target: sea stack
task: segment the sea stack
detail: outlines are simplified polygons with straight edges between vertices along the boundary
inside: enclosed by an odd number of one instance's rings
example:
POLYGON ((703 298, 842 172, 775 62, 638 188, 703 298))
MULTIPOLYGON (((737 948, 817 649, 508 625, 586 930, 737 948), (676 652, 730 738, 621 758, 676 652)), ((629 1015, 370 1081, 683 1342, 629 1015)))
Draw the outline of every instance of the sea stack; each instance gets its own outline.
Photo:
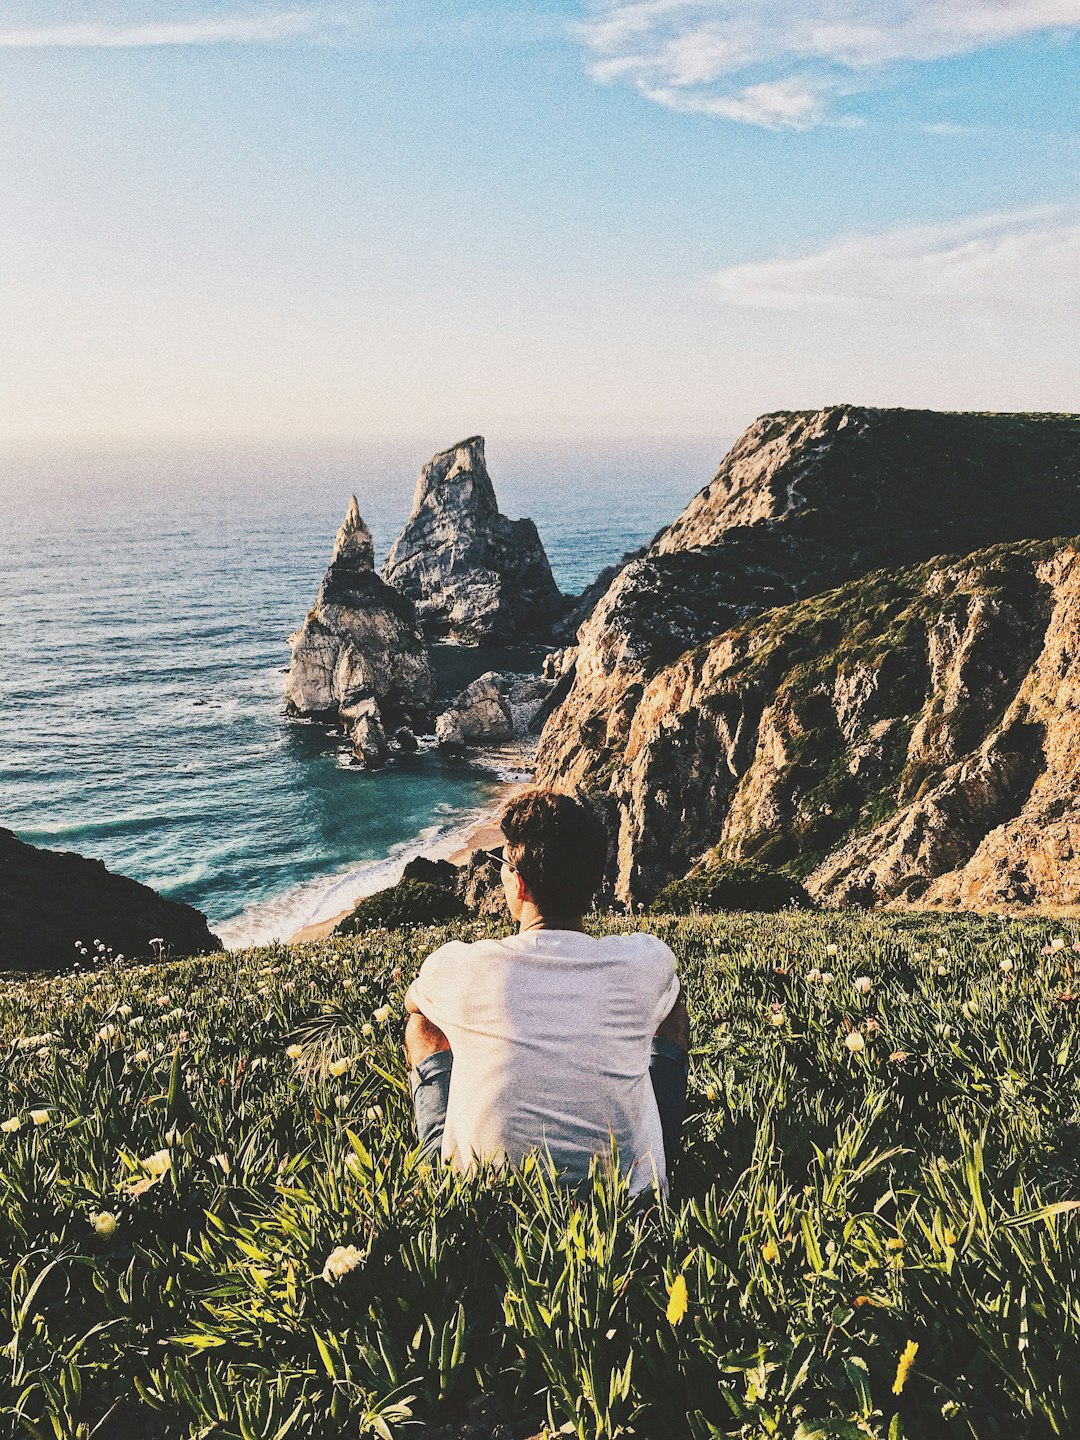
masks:
POLYGON ((388 752, 386 729, 427 724, 436 690, 425 643, 412 601, 383 582, 374 570, 374 546, 354 495, 337 536, 330 565, 313 606, 299 632, 291 638, 292 658, 285 693, 288 713, 339 723, 349 732, 358 761, 368 769, 383 764, 388 752))
POLYGON ((420 473, 410 518, 393 546, 382 574, 387 583, 414 602, 424 632, 430 637, 467 644, 522 639, 546 639, 565 607, 533 520, 511 520, 500 513, 485 461, 483 437, 473 436, 432 457, 420 473))

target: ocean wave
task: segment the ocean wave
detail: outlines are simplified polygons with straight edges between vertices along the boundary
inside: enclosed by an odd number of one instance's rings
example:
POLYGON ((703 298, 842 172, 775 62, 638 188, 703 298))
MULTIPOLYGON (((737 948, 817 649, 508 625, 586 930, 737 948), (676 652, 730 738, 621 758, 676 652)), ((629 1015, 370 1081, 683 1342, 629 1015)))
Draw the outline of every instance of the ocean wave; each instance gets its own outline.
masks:
MULTIPOLYGON (((212 925, 224 945, 230 950, 286 940, 305 927, 326 921, 352 908, 356 901, 398 882, 408 861, 421 856, 433 859, 447 859, 463 848, 471 833, 482 825, 496 821, 502 805, 496 804, 456 813, 450 823, 428 825, 414 837, 393 847, 385 858, 362 863, 336 875, 310 881, 285 894, 249 907, 234 917, 212 925)), ((435 806, 436 812, 449 807, 435 806)))

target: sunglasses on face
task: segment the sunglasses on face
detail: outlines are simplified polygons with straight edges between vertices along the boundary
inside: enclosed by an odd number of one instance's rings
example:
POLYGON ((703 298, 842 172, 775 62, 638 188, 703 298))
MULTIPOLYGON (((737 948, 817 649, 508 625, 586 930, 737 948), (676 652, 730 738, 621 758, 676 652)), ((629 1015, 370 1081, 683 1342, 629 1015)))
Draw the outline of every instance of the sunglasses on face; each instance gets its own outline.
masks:
POLYGON ((516 868, 508 859, 505 854, 505 847, 500 847, 497 849, 483 849, 480 853, 500 867, 505 865, 512 870, 516 870, 516 868))

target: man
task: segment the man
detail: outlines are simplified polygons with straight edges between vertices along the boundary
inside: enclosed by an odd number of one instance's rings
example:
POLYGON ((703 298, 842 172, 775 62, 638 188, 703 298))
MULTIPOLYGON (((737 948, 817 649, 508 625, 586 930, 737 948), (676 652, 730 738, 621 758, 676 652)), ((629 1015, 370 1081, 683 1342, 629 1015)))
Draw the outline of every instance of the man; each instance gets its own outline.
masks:
POLYGON ((503 892, 519 933, 506 939, 448 943, 428 957, 406 996, 405 1047, 411 1074, 418 1133, 426 1154, 437 1150, 463 1172, 477 1160, 515 1161, 546 1145, 562 1176, 571 1184, 587 1176, 592 1156, 609 1154, 612 1136, 635 1195, 653 1184, 664 1193, 685 1105, 690 1027, 671 950, 653 935, 633 934, 594 939, 584 932, 583 917, 603 876, 607 846, 602 827, 585 805, 570 796, 532 789, 509 801, 499 825, 507 844, 491 857, 499 861, 503 892))

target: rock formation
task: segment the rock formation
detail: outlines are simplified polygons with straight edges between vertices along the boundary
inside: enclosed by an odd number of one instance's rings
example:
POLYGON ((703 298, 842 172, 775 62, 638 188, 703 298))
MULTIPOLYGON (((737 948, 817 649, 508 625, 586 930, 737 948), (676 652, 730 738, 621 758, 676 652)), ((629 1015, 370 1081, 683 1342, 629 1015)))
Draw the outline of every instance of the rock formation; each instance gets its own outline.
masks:
POLYGON ((422 723, 428 718, 436 688, 425 644, 411 600, 383 582, 375 571, 372 539, 353 497, 335 543, 332 559, 314 605, 299 632, 291 638, 292 659, 285 690, 288 713, 341 723, 350 734, 359 763, 372 768, 382 763, 388 751, 385 726, 422 723))
POLYGON ((74 946, 79 942, 96 956, 95 941, 129 960, 167 955, 178 957, 222 950, 220 941, 210 933, 205 916, 190 906, 166 899, 150 888, 109 871, 102 862, 71 853, 38 849, 20 841, 10 830, 0 829, 0 971, 69 968, 80 958, 74 946))
POLYGON ((555 681, 536 676, 507 674, 491 671, 480 676, 453 700, 449 708, 437 717, 435 731, 439 745, 446 749, 461 749, 471 744, 495 743, 530 734, 530 724, 554 689, 555 681))
POLYGON ((392 547, 382 574, 387 583, 414 602, 426 635, 465 643, 547 637, 564 607, 535 525, 530 519, 511 520, 500 513, 485 462, 483 437, 470 438, 433 457, 421 470, 410 519, 392 547))
POLYGON ((1065 775, 1071 773, 1070 720, 1050 723, 1061 699, 1034 701, 1070 673, 1069 646, 1053 642, 1053 627, 1066 627, 1072 549, 1016 545, 961 560, 913 566, 945 551, 970 553, 995 541, 1080 533, 1080 418, 952 414, 840 409, 763 418, 737 443, 715 479, 644 555, 624 565, 582 629, 561 703, 546 724, 538 757, 537 782, 563 788, 584 784, 608 807, 617 834, 616 885, 620 899, 649 899, 714 846, 717 857, 788 865, 824 900, 1002 903, 1066 894, 1072 881, 1061 859, 1073 841, 1065 775))

